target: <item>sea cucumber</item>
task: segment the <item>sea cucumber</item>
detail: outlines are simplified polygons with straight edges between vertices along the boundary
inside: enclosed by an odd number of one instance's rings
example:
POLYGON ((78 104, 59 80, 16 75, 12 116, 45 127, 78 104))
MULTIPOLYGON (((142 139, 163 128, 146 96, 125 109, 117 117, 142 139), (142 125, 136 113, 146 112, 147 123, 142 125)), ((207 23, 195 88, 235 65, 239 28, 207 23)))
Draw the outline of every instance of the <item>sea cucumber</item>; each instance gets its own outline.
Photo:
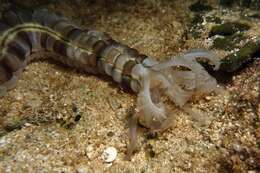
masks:
POLYGON ((136 49, 131 48, 112 39, 108 34, 97 31, 84 29, 70 22, 67 18, 59 16, 44 9, 40 9, 32 12, 24 13, 12 10, 6 11, 3 15, 3 19, 6 23, 0 23, 0 31, 1 35, 0 42, 0 89, 2 93, 15 87, 17 81, 21 75, 23 70, 28 63, 36 58, 39 52, 47 52, 52 53, 53 58, 67 65, 86 72, 94 74, 102 74, 110 76, 117 83, 138 93, 136 113, 133 117, 130 124, 131 138, 130 153, 132 152, 136 137, 136 125, 138 121, 145 126, 153 130, 159 130, 167 128, 174 117, 174 114, 165 104, 164 98, 167 98, 180 107, 184 106, 191 96, 199 92, 210 92, 216 89, 217 83, 197 61, 198 58, 204 58, 210 61, 214 65, 216 69, 219 67, 219 60, 215 55, 210 52, 202 50, 197 50, 186 53, 177 57, 173 57, 169 60, 165 62, 158 62, 147 56, 139 53, 136 49))

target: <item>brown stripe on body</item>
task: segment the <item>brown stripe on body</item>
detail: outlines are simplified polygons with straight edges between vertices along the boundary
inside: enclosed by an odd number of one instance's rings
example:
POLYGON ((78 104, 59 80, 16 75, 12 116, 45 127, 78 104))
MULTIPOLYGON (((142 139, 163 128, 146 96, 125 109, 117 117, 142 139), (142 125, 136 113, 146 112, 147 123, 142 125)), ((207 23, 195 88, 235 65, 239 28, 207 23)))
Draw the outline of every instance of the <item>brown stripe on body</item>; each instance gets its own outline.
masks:
POLYGON ((22 39, 30 48, 31 50, 33 46, 32 44, 33 44, 31 41, 31 40, 29 36, 30 32, 28 31, 21 31, 17 33, 16 36, 17 37, 22 39))
POLYGON ((24 62, 19 59, 18 57, 13 54, 12 54, 7 53, 3 55, 3 58, 0 63, 7 68, 11 70, 10 71, 14 72, 20 70, 18 69, 24 68, 24 62))
MULTIPOLYGON (((72 29, 66 33, 67 36, 66 37, 70 40, 74 40, 80 36, 83 32, 83 30, 78 28, 74 28, 72 29)), ((87 30, 84 30, 84 32, 87 32, 87 30)))
POLYGON ((54 38, 50 36, 48 36, 48 38, 46 40, 46 47, 48 47, 47 50, 48 50, 57 54, 57 55, 54 55, 53 58, 69 66, 75 66, 75 62, 74 64, 73 60, 69 59, 68 55, 68 51, 67 51, 69 47, 64 41, 57 39, 54 38), (57 56, 58 54, 60 56, 57 56), (50 44, 52 45, 47 45, 50 44))
POLYGON ((49 34, 42 32, 41 35, 40 40, 40 44, 43 50, 47 50, 46 43, 46 41, 49 36, 49 34))
POLYGON ((67 45, 63 42, 59 41, 61 40, 56 40, 54 43, 53 47, 53 51, 58 54, 63 56, 67 56, 67 51, 66 53, 67 47, 67 45))
POLYGON ((123 68, 122 75, 122 82, 119 84, 121 84, 123 88, 127 89, 131 89, 131 83, 132 79, 131 74, 132 68, 138 63, 134 62, 136 61, 130 60, 127 62, 126 62, 123 68))
POLYGON ((129 76, 122 76, 122 81, 121 79, 120 85, 123 89, 131 91, 129 90, 132 90, 131 85, 131 77, 129 76))
POLYGON ((27 36, 29 41, 31 45, 31 52, 37 52, 43 49, 41 43, 41 34, 42 34, 41 32, 31 31, 27 31, 27 36))
POLYGON ((11 79, 13 71, 12 72, 11 68, 8 67, 3 64, 3 60, 1 61, 0 62, 0 85, 11 79))
POLYGON ((105 40, 98 40, 93 46, 94 53, 98 55, 99 56, 101 56, 101 52, 107 47, 109 43, 104 41, 105 40))
POLYGON ((135 61, 138 63, 142 64, 145 59, 148 58, 147 56, 143 54, 140 54, 136 56, 135 61))
POLYGON ((126 62, 123 68, 123 72, 122 70, 123 73, 122 74, 126 76, 131 76, 131 71, 133 67, 138 63, 134 62, 136 61, 130 60, 127 62, 126 62))
POLYGON ((14 54, 17 58, 18 56, 21 60, 25 61, 26 60, 26 56, 28 56, 30 54, 31 48, 29 44, 30 43, 28 43, 19 37, 14 39, 6 45, 6 49, 5 49, 7 53, 14 54))
POLYGON ((54 50, 53 49, 54 45, 57 40, 57 39, 49 35, 48 35, 45 41, 45 47, 47 51, 53 52, 54 50))

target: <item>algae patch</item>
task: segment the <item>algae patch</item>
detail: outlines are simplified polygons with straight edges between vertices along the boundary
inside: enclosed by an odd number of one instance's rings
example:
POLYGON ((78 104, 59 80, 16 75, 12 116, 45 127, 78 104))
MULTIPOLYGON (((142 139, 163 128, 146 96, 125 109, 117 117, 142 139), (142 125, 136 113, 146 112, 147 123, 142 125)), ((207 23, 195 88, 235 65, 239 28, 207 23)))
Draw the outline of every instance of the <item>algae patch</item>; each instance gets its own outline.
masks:
POLYGON ((236 22, 227 22, 219 25, 217 25, 213 27, 212 28, 209 34, 210 37, 216 35, 229 36, 235 34, 235 33, 241 31, 239 32, 245 31, 250 29, 250 26, 244 23, 236 22))
POLYGON ((231 36, 221 37, 221 36, 214 39, 213 44, 213 48, 225 50, 230 51, 234 49, 235 48, 239 48, 238 44, 243 40, 247 39, 246 38, 242 33, 239 33, 235 34, 231 36))
POLYGON ((232 72, 239 69, 241 66, 243 64, 248 61, 249 61, 256 55, 260 52, 260 37, 257 38, 252 40, 245 44, 246 45, 239 50, 239 51, 232 53, 228 55, 224 58, 221 61, 220 69, 224 71, 231 72, 232 72))

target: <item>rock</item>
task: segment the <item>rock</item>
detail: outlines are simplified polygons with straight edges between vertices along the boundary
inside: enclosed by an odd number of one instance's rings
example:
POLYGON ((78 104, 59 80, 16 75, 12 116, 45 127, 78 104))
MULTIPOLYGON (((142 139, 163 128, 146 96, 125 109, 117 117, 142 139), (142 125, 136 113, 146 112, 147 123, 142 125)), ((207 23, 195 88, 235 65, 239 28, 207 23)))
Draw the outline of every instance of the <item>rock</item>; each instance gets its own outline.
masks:
POLYGON ((189 9, 194 12, 211 11, 213 9, 210 5, 206 4, 206 1, 202 0, 198 0, 198 1, 190 6, 189 9))

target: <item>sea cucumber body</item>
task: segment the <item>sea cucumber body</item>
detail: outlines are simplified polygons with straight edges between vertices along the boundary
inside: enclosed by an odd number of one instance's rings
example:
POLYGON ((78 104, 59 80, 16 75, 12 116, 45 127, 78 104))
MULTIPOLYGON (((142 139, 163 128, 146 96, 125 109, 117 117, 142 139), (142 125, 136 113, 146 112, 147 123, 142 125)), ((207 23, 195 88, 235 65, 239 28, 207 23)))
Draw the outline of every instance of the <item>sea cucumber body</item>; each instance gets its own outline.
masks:
POLYGON ((134 91, 138 91, 140 87, 140 83, 138 81, 140 73, 145 69, 144 64, 150 61, 148 57, 139 53, 136 49, 131 48, 125 45, 118 43, 105 33, 91 30, 84 30, 72 23, 67 19, 48 12, 47 10, 39 10, 32 13, 31 18, 27 17, 25 21, 20 20, 20 14, 13 11, 9 11, 4 14, 7 24, 1 23, 0 28, 1 35, 0 44, 1 51, 0 58, 0 89, 10 90, 14 87, 24 68, 29 62, 38 57, 36 53, 43 52, 48 52, 53 54, 51 57, 69 66, 74 67, 80 70, 95 74, 99 73, 108 75, 112 77, 114 81, 120 83, 123 87, 130 88, 134 91))

